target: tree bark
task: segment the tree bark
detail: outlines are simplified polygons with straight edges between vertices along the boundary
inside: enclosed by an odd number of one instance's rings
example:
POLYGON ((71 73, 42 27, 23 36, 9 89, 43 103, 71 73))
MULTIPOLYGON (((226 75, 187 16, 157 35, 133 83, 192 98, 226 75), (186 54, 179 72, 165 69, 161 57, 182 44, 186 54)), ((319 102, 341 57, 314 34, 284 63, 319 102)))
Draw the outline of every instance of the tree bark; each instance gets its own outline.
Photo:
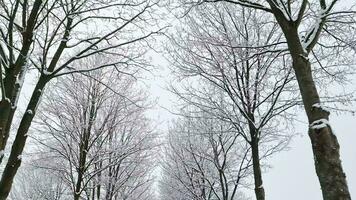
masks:
POLYGON ((250 120, 249 121, 249 128, 251 139, 250 144, 252 152, 253 173, 254 177, 255 192, 256 200, 265 200, 265 191, 264 191, 262 175, 260 163, 259 148, 259 136, 258 131, 255 126, 254 123, 255 119, 253 114, 251 112, 249 115, 250 120))
POLYGON ((6 140, 6 126, 9 114, 10 114, 11 108, 11 103, 9 99, 5 99, 1 101, 0 102, 0 152, 1 150, 0 157, 0 164, 4 156, 4 152, 6 140))
POLYGON ((8 196, 10 192, 12 186, 13 180, 17 172, 17 171, 21 164, 21 155, 23 151, 27 138, 27 134, 30 126, 32 122, 38 104, 40 100, 42 91, 47 83, 47 77, 41 76, 38 82, 32 95, 29 103, 25 113, 20 123, 11 151, 10 155, 2 175, 0 182, 0 200, 5 200, 8 196))
POLYGON ((320 100, 319 95, 312 77, 311 64, 307 58, 308 55, 303 48, 298 33, 297 28, 293 27, 289 27, 288 29, 283 29, 293 61, 293 67, 298 83, 304 106, 305 111, 307 115, 310 126, 309 129, 309 136, 311 141, 314 157, 316 173, 317 173, 321 187, 324 200, 351 200, 348 188, 345 174, 344 174, 340 158, 338 141, 328 122, 329 118, 329 112, 316 105, 320 105, 320 100), (316 124, 322 125, 318 127, 312 126, 316 124))
POLYGON ((86 162, 88 147, 90 134, 90 130, 88 130, 85 128, 84 127, 84 132, 82 138, 81 136, 80 145, 79 151, 80 149, 79 158, 80 158, 79 161, 78 174, 76 183, 75 188, 74 196, 74 200, 79 200, 82 188, 83 177, 85 172, 86 172, 86 162))
MULTIPOLYGON (((8 70, 8 74, 6 76, 4 80, 5 92, 6 90, 5 96, 8 97, 2 106, 0 106, 0 138, 1 136, 0 143, 0 150, 5 150, 6 145, 9 137, 10 130, 12 126, 13 119, 17 106, 17 99, 19 98, 22 85, 23 84, 16 81, 18 76, 25 76, 25 63, 23 67, 23 69, 18 73, 20 74, 14 74, 13 70, 8 70)), ((3 156, 2 158, 0 155, 0 164, 2 161, 3 156)))
POLYGON ((256 199, 259 200, 265 200, 265 193, 263 185, 262 174, 261 170, 259 154, 259 150, 258 143, 253 141, 252 143, 253 143, 251 147, 252 151, 253 170, 254 175, 255 191, 256 199))
MULTIPOLYGON (((74 200, 79 200, 81 191, 82 189, 82 184, 84 179, 84 175, 87 170, 86 166, 87 164, 87 157, 89 149, 89 142, 93 125, 96 118, 97 109, 96 102, 94 97, 91 97, 91 99, 89 99, 90 103, 89 108, 89 115, 87 124, 88 126, 83 128, 83 135, 81 135, 79 150, 79 158, 78 175, 75 188, 74 196, 74 200)), ((84 120, 82 121, 86 122, 86 111, 84 111, 82 116, 84 120)))
MULTIPOLYGON (((25 30, 22 34, 23 38, 23 43, 18 57, 13 64, 13 59, 9 60, 10 64, 10 68, 6 70, 4 81, 5 96, 9 99, 12 104, 8 105, 0 105, 0 138, 0 151, 5 149, 5 148, 11 127, 17 104, 16 100, 20 94, 19 90, 20 90, 22 85, 20 83, 16 83, 17 78, 20 74, 21 70, 23 70, 26 64, 28 55, 33 41, 33 36, 34 28, 36 24, 37 17, 40 10, 42 4, 42 0, 36 0, 33 5, 32 9, 26 24, 25 30)), ((13 26, 16 15, 15 15, 10 19, 9 26, 13 26)), ((2 161, 2 156, 0 156, 0 164, 2 161)), ((12 33, 12 27, 8 30, 12 33)), ((25 73, 20 75, 25 76, 25 73)), ((2 101, 0 104, 3 104, 2 101)))

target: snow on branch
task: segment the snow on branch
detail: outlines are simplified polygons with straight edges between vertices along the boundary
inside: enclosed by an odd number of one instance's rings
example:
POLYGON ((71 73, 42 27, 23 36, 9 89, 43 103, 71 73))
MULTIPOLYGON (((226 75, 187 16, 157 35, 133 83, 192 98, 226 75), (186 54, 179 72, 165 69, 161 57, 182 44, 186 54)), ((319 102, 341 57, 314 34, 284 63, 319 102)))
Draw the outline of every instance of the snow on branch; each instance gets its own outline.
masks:
POLYGON ((44 69, 42 73, 45 75, 49 76, 53 73, 51 72, 50 72, 45 69, 45 71, 44 69))
POLYGON ((302 39, 302 47, 306 53, 308 48, 316 38, 318 35, 318 31, 322 23, 322 19, 320 18, 318 18, 312 27, 302 39))
MULTIPOLYGON (((229 0, 225 0, 223 1, 227 2, 243 6, 256 9, 262 10, 267 12, 271 12, 273 11, 269 8, 261 4, 254 2, 246 0, 241 0, 235 1, 229 0)), ((198 5, 199 4, 206 2, 219 2, 224 0, 201 0, 203 1, 198 1, 198 5)))
POLYGON ((318 38, 322 27, 325 21, 328 14, 334 5, 334 3, 332 3, 329 7, 323 8, 321 9, 316 17, 315 23, 312 26, 309 31, 308 30, 306 34, 301 40, 304 51, 307 52, 309 51, 310 47, 314 45, 314 41, 318 38))

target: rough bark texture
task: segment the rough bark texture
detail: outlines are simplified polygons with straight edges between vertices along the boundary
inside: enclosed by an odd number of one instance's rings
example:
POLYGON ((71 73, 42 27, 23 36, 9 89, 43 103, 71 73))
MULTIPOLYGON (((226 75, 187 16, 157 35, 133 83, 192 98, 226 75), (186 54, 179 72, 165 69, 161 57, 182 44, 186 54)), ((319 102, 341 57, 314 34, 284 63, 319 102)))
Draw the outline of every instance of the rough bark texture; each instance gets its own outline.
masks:
MULTIPOLYGON (((16 60, 9 59, 9 68, 5 70, 5 77, 3 81, 5 91, 5 95, 10 101, 12 105, 6 105, 1 102, 0 109, 0 145, 0 151, 5 149, 5 148, 11 127, 17 104, 17 100, 20 94, 21 83, 17 82, 19 76, 23 76, 26 74, 20 74, 26 66, 27 59, 31 46, 33 42, 33 34, 36 21, 39 12, 42 4, 42 0, 36 0, 33 5, 31 12, 28 18, 24 32, 22 32, 23 39, 23 43, 18 56, 16 60)), ((12 32, 13 23, 15 20, 16 14, 9 21, 9 31, 12 32)), ((0 156, 0 164, 2 160, 2 156, 0 156)), ((11 54, 8 56, 12 57, 13 55, 11 54)), ((12 43, 9 44, 12 45, 12 43)))
POLYGON ((20 123, 19 127, 17 131, 16 137, 12 146, 11 152, 7 163, 3 172, 2 171, 2 176, 0 182, 0 200, 5 200, 8 196, 10 192, 14 178, 17 172, 17 171, 21 164, 21 155, 23 151, 27 138, 27 134, 35 113, 35 111, 41 97, 41 92, 44 88, 47 82, 47 77, 41 76, 38 82, 32 95, 26 111, 20 123))
MULTIPOLYGON (((309 136, 311 140, 314 157, 316 171, 318 176, 321 187, 324 200, 350 200, 351 198, 349 193, 345 175, 342 168, 339 151, 339 145, 336 137, 332 131, 330 125, 318 129, 310 127, 309 130, 309 136)), ((292 27, 284 30, 288 45, 293 61, 293 66, 296 76, 307 116, 310 124, 320 119, 329 120, 329 112, 320 108, 312 106, 316 104, 320 104, 320 98, 313 79, 311 69, 311 65, 308 59, 306 59, 308 55, 304 50, 299 39, 297 28, 292 27)))

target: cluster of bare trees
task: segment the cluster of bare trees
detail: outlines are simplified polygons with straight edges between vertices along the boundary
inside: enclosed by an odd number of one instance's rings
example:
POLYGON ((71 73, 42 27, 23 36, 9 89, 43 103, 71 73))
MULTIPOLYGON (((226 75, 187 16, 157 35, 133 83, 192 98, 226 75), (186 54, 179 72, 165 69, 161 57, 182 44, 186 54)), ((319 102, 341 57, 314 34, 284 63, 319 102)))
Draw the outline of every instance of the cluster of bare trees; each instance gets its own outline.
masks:
MULTIPOLYGON (((145 102, 146 96, 135 88, 135 80, 122 74, 118 75, 112 71, 106 72, 102 70, 89 73, 93 79, 89 79, 85 76, 71 76, 60 78, 55 90, 49 91, 43 101, 34 126, 34 135, 30 134, 37 142, 36 146, 38 150, 35 157, 30 159, 32 169, 39 169, 46 174, 53 174, 52 176, 62 188, 61 199, 129 199, 152 199, 152 190, 153 171, 155 163, 155 137, 152 131, 148 120, 145 116, 146 107, 145 102), (125 92, 126 96, 119 96, 116 92, 121 94, 125 92), (108 84, 112 85, 109 90, 108 84), (111 90, 115 89, 115 93, 111 90)), ((35 190, 28 196, 18 197, 22 199, 45 199, 35 190)), ((21 188, 32 187, 33 180, 23 181, 21 188)), ((41 189, 47 192, 48 186, 41 189)), ((27 169, 23 173, 28 173, 27 169)))
MULTIPOLYGON (((172 65, 172 70, 180 84, 171 86, 171 91, 181 100, 179 116, 170 131, 167 149, 168 153, 163 169, 179 169, 176 174, 166 173, 163 179, 162 195, 175 194, 167 199, 238 199, 242 196, 235 197, 234 185, 238 188, 238 181, 230 179, 233 175, 222 175, 223 179, 220 183, 218 176, 211 174, 215 165, 220 173, 227 171, 231 173, 238 171, 246 176, 252 176, 256 200, 266 200, 262 175, 264 158, 283 149, 293 134, 293 126, 295 118, 294 106, 303 106, 309 121, 308 133, 312 144, 316 170, 324 199, 351 199, 344 172, 341 165, 338 142, 329 122, 329 112, 322 104, 339 101, 325 85, 325 81, 346 83, 345 72, 352 74, 354 46, 355 38, 350 33, 355 31, 355 10, 343 8, 337 0, 331 1, 285 1, 277 0, 255 1, 214 1, 204 0, 202 1, 176 1, 177 13, 179 22, 175 31, 169 35, 170 42, 167 46, 168 57, 172 65), (231 132, 235 134, 235 145, 224 140, 230 136, 231 132), (236 157, 224 162, 230 149, 236 157), (191 197, 185 198, 178 193, 192 193, 191 197), (351 32, 347 34, 339 32, 341 28, 351 32), (223 164, 238 161, 231 166, 223 164), (223 188, 223 180, 228 182, 223 188), (167 182, 171 182, 175 186, 170 186, 167 182), (172 194, 172 190, 180 191, 172 194), (205 139, 211 143, 205 144, 205 139), (317 88, 321 86, 320 93, 317 88), (216 149, 211 151, 206 148, 216 149)), ((234 175, 239 180, 239 175, 234 175)))
MULTIPOLYGON (((0 2, 1 17, 0 30, 0 75, 1 91, 0 114, 0 162, 5 167, 1 170, 0 191, 0 199, 6 199, 11 191, 14 179, 21 164, 21 156, 27 143, 28 133, 34 118, 38 111, 40 100, 45 89, 51 93, 53 88, 50 83, 54 80, 58 82, 66 82, 65 88, 86 94, 89 104, 84 105, 86 99, 62 99, 63 103, 53 98, 52 104, 63 107, 49 108, 47 115, 53 120, 48 126, 50 137, 57 138, 61 142, 66 142, 72 147, 71 151, 58 143, 54 143, 57 153, 62 153, 63 158, 69 159, 70 167, 63 178, 75 180, 77 184, 71 188, 77 200, 86 189, 81 188, 86 184, 93 184, 94 179, 99 179, 101 175, 95 168, 102 169, 102 174, 110 174, 112 181, 112 185, 99 186, 92 192, 100 199, 100 188, 107 187, 111 189, 107 196, 115 197, 119 193, 116 182, 122 182, 121 171, 121 165, 129 170, 125 170, 126 176, 138 173, 148 174, 150 170, 140 171, 130 164, 123 162, 124 158, 133 159, 130 145, 139 145, 140 137, 132 139, 128 132, 147 132, 147 130, 138 130, 145 127, 147 122, 138 114, 138 119, 144 120, 139 124, 123 125, 116 129, 118 121, 110 119, 119 113, 123 105, 111 105, 114 110, 104 112, 95 120, 102 120, 103 130, 94 131, 99 125, 94 123, 95 116, 103 97, 99 97, 103 91, 94 85, 83 80, 77 80, 90 85, 84 86, 74 80, 61 79, 66 75, 82 74, 88 78, 95 79, 90 72, 107 68, 118 75, 105 76, 104 86, 111 87, 109 79, 120 79, 124 76, 134 76, 142 69, 148 68, 143 56, 152 37, 160 31, 156 21, 155 11, 158 1, 136 0, 113 0, 103 1, 71 0, 67 1, 47 0, 24 1, 20 0, 6 0, 0 2), (25 85, 33 91, 24 111, 17 111, 18 102, 26 75, 36 76, 34 88, 25 85), (81 117, 73 121, 61 121, 63 116, 55 110, 66 111, 62 108, 70 108, 69 103, 75 103, 82 106, 83 113, 77 113, 76 117, 81 117), (96 161, 97 154, 108 153, 106 149, 116 150, 121 146, 129 145, 126 153, 120 152, 110 153, 104 160, 96 161), (67 132, 49 128, 56 128, 61 122, 66 123, 67 132), (15 113, 21 115, 17 126, 15 113), (110 131, 116 134, 107 133, 109 126, 115 127, 110 131), (88 125, 82 131, 78 125, 88 125), (12 143, 7 142, 10 136, 14 138, 12 143), (135 141, 126 145, 128 139, 135 141), (87 59, 92 59, 92 62, 83 62, 87 59), (115 165, 109 165, 112 159, 115 165), (89 147, 97 150, 89 151, 89 147), (80 121, 82 124, 72 124, 80 121)), ((147 155, 141 152, 134 155, 139 159, 145 160, 147 155)), ((49 163, 58 163, 65 164, 60 159, 49 163)), ((75 114, 68 111, 66 115, 75 114)), ((112 89, 116 95, 121 95, 112 89)), ((133 110, 126 112, 137 112, 133 110)))
POLYGON ((186 117, 176 121, 170 131, 168 137, 168 143, 165 154, 165 161, 162 167, 162 181, 160 194, 163 199, 221 199, 226 200, 239 199, 243 199, 240 189, 247 186, 251 163, 250 148, 242 139, 240 134, 235 132, 231 124, 227 123, 205 114, 199 117, 194 110, 186 113, 191 117, 186 117))
POLYGON ((158 190, 162 199, 181 200, 228 200, 245 199, 244 191, 253 188, 257 200, 266 199, 263 175, 266 158, 284 149, 292 138, 297 107, 303 107, 308 120, 308 134, 311 141, 316 171, 325 200, 351 200, 350 194, 341 162, 337 138, 332 130, 325 104, 348 100, 346 95, 337 95, 330 89, 333 84, 343 84, 353 72, 356 37, 356 12, 352 1, 326 0, 177 0, 170 1, 146 0, 0 0, 0 200, 9 198, 16 199, 101 199, 114 200, 155 199, 158 190), (138 78, 143 70, 148 70, 150 65, 146 55, 157 43, 155 36, 163 32, 162 24, 172 19, 164 15, 167 9, 177 17, 170 32, 166 32, 166 55, 171 64, 172 73, 176 79, 169 89, 177 96, 178 117, 171 123, 163 148, 157 148, 159 141, 147 114, 150 106, 148 95, 141 89, 138 78), (160 171, 161 181, 156 188, 154 177, 158 155, 162 155, 160 171), (29 99, 23 98, 30 90, 29 99), (24 81, 29 76, 32 81, 24 81))

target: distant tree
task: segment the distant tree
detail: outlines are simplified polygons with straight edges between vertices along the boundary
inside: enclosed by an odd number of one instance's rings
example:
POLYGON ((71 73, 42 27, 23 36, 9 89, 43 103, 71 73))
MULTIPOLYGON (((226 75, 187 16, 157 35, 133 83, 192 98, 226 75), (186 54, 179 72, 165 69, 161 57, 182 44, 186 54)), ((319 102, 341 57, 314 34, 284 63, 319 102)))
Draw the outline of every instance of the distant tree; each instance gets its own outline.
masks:
POLYGON ((167 144, 165 150, 165 156, 162 167, 162 177, 160 189, 161 193, 163 199, 171 200, 175 199, 190 200, 212 200, 216 199, 223 200, 227 200, 244 199, 241 190, 247 183, 247 179, 251 174, 251 158, 247 155, 250 153, 250 149, 240 136, 240 134, 234 131, 230 124, 216 118, 207 114, 196 115, 193 111, 177 119, 169 131, 167 144))
POLYGON ((124 74, 117 75, 110 70, 101 70, 90 73, 90 79, 83 75, 76 75, 60 78, 54 90, 48 92, 48 97, 44 98, 35 127, 35 132, 40 134, 32 135, 42 147, 41 153, 37 159, 41 160, 37 167, 47 169, 47 173, 52 172, 65 180, 67 190, 71 192, 73 199, 103 199, 110 200, 115 199, 140 200, 146 199, 152 195, 152 188, 153 180, 152 173, 155 165, 154 158, 156 146, 155 137, 151 129, 149 120, 144 116, 147 109, 146 96, 137 89, 135 79, 124 74))
POLYGON ((67 195, 67 189, 64 180, 55 174, 44 169, 39 168, 36 166, 27 166, 22 168, 21 169, 17 177, 12 191, 9 195, 11 199, 16 200, 30 199, 43 200, 64 200, 67 195))
POLYGON ((265 200, 261 166, 261 158, 279 151, 285 147, 293 133, 289 128, 287 122, 295 116, 287 112, 288 109, 298 104, 298 97, 295 93, 295 81, 291 73, 291 69, 286 63, 290 59, 286 53, 286 48, 281 40, 282 33, 277 31, 278 25, 256 11, 245 9, 232 9, 227 5, 206 4, 195 8, 185 15, 180 31, 176 34, 172 34, 171 40, 172 44, 168 50, 174 71, 183 86, 173 86, 172 90, 182 101, 224 121, 230 123, 235 130, 251 149, 251 153, 253 168, 255 193, 258 200, 265 200))

